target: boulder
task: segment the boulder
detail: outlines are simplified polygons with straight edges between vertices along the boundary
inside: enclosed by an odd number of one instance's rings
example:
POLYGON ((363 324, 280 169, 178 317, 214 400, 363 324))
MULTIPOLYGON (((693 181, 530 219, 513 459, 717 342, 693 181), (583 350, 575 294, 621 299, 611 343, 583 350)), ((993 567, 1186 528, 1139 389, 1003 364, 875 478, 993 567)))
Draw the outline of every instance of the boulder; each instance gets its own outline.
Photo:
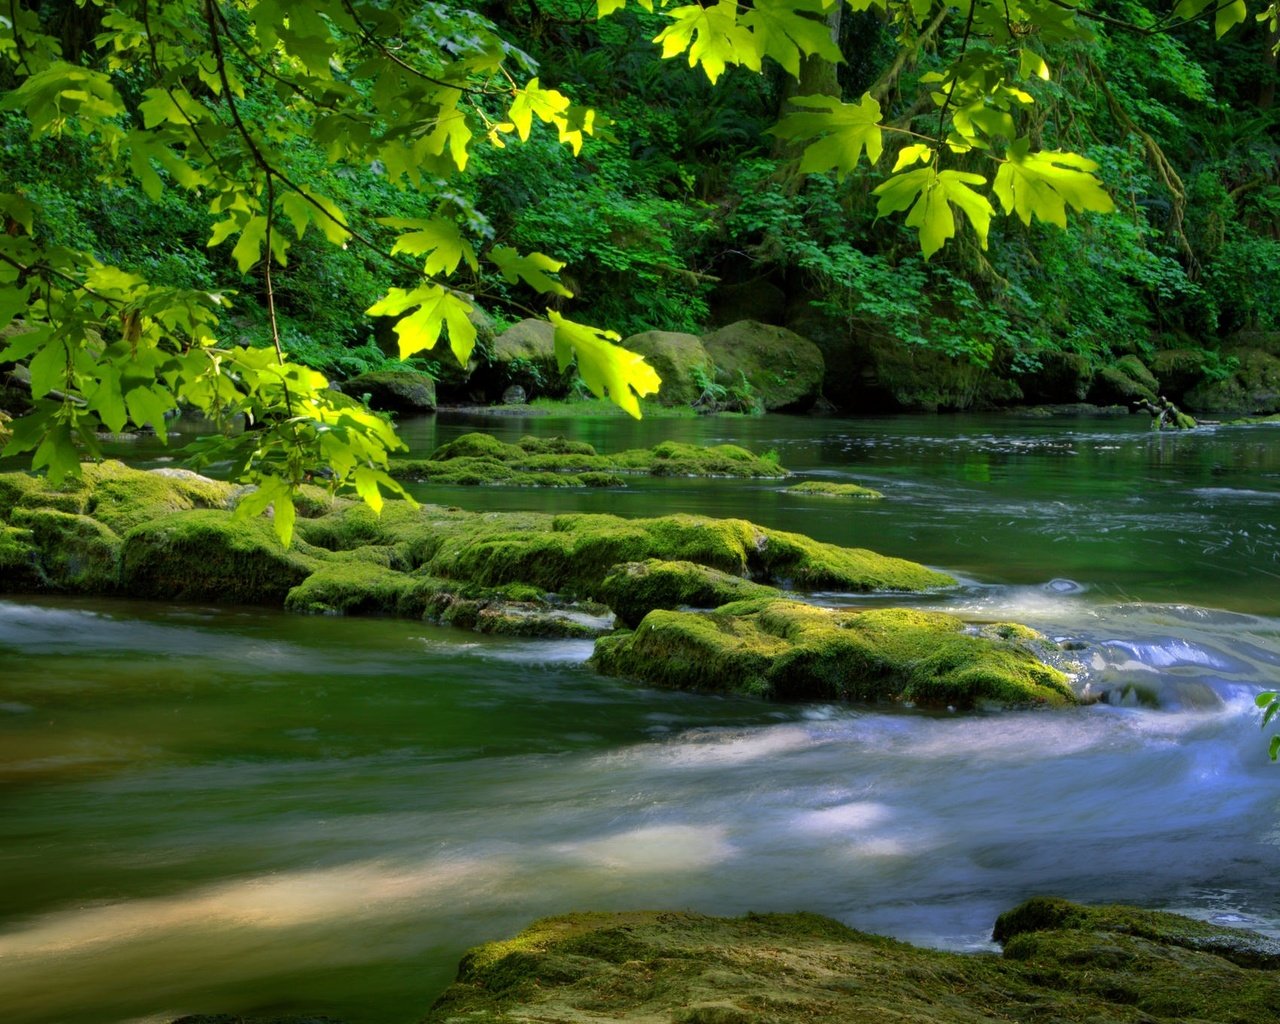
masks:
POLYGON ((511 940, 487 943, 465 954, 455 980, 428 1012, 423 1024, 502 1024, 525 1021, 703 1024, 945 1024, 1086 1022, 1271 1024, 1280 995, 1280 973, 1266 956, 1256 962, 1236 956, 1235 948, 1275 946, 1256 934, 1130 907, 1087 908, 1061 901, 1056 902, 1064 909, 1051 920, 1024 905, 1001 918, 1005 924, 1039 918, 1036 930, 997 929, 1004 956, 926 949, 854 930, 834 920, 811 913, 753 913, 730 919, 669 910, 577 913, 539 920, 511 940))
POLYGON ((894 701, 933 707, 971 708, 984 705, 1065 705, 1077 702, 1065 675, 1041 661, 1036 651, 1052 645, 1025 627, 996 624, 977 634, 952 615, 908 609, 878 608, 859 611, 826 609, 778 597, 733 602, 709 613, 658 609, 648 613, 633 633, 620 633, 597 640, 593 662, 603 674, 632 677, 657 686, 794 700, 894 701))
POLYGON ((1096 372, 1087 396, 1091 402, 1103 406, 1116 404, 1129 405, 1143 401, 1155 401, 1159 392, 1159 385, 1156 378, 1142 361, 1135 355, 1126 355, 1096 372))
POLYGON ((702 396, 707 385, 714 380, 715 369, 712 360, 700 338, 694 335, 676 332, 649 331, 627 337, 621 346, 643 356, 648 364, 654 368, 662 382, 656 398, 660 404, 670 407, 691 405, 702 396))
POLYGON ((528 397, 561 397, 568 392, 568 385, 574 371, 561 371, 555 355, 554 326, 546 320, 528 318, 513 324, 494 339, 488 365, 476 371, 473 378, 487 397, 496 398, 513 385, 523 388, 528 397))
POLYGON ((402 414, 420 414, 433 412, 436 407, 435 381, 428 375, 414 371, 378 371, 362 374, 348 380, 342 384, 342 392, 358 400, 367 395, 367 403, 371 409, 402 414))
POLYGON ((1207 380, 1188 391, 1184 397, 1184 405, 1193 412, 1201 414, 1236 413, 1252 415, 1266 415, 1280 411, 1280 358, 1262 349, 1254 348, 1237 348, 1224 353, 1228 366, 1233 367, 1230 373, 1216 380, 1207 380))
POLYGON ((787 329, 750 320, 742 320, 704 336, 702 341, 717 370, 717 381, 731 387, 743 377, 760 399, 764 409, 771 411, 802 411, 811 406, 821 393, 825 370, 822 353, 814 343, 787 329))
POLYGON ((238 604, 281 605, 290 589, 305 580, 319 565, 296 547, 284 549, 267 519, 234 519, 231 512, 212 510, 192 510, 145 523, 126 533, 121 558, 120 579, 122 590, 130 596, 168 600, 199 600, 238 604))

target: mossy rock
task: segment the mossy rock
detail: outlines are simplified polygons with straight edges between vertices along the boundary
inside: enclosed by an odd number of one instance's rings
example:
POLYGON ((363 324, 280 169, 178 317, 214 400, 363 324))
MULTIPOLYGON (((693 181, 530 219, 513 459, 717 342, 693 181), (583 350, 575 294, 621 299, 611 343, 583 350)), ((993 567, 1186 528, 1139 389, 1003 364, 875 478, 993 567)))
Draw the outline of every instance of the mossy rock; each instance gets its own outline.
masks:
POLYGON ((883 498, 883 494, 873 489, 854 484, 823 481, 806 481, 786 487, 787 493, 827 497, 846 498, 860 500, 871 500, 883 498))
POLYGON ((1100 405, 1118 404, 1131 405, 1142 400, 1155 401, 1159 391, 1159 386, 1156 378, 1136 355, 1125 355, 1111 365, 1100 369, 1095 375, 1088 394, 1089 400, 1100 405))
POLYGON ((1181 401, 1184 395, 1204 379, 1205 352, 1188 348, 1175 348, 1157 351, 1150 359, 1150 368, 1158 383, 1158 393, 1171 397, 1176 401, 1181 401))
POLYGON ((695 335, 677 332, 647 331, 623 339, 622 347, 640 354, 662 379, 656 398, 660 404, 668 407, 693 405, 702 395, 705 385, 714 380, 715 366, 701 339, 695 335))
POLYGON ((657 610, 648 613, 633 633, 618 634, 598 640, 593 658, 599 671, 672 688, 755 695, 787 700, 840 700, 866 703, 890 701, 933 707, 971 708, 981 705, 1066 705, 1076 700, 1064 674, 1042 662, 1024 642, 974 634, 961 620, 946 614, 903 609, 837 611, 778 598, 732 603, 710 613, 657 610))
POLYGON ((319 566, 316 560, 297 549, 285 550, 266 519, 234 519, 230 511, 198 510, 170 515, 135 527, 125 535, 121 561, 121 586, 124 592, 135 597, 177 600, 203 600, 230 603, 281 605, 290 589, 299 584, 319 566))
POLYGON ((19 508, 13 511, 10 520, 14 527, 27 531, 47 589, 74 592, 111 593, 118 587, 121 538, 106 525, 88 516, 48 509, 19 508))
POLYGON ((616 565, 595 590, 597 597, 609 606, 624 625, 634 628, 652 610, 664 608, 692 607, 710 609, 738 600, 781 596, 777 590, 716 569, 686 561, 647 560, 616 565))
POLYGON ((1225 355, 1235 360, 1235 368, 1230 374, 1220 379, 1199 384, 1184 396, 1185 405, 1195 413, 1233 413, 1253 415, 1269 415, 1280 411, 1280 358, 1260 349, 1245 348, 1232 350, 1225 355))
POLYGON ((41 566, 39 552, 32 542, 30 531, 10 526, 0 523, 0 592, 20 593, 44 590, 50 586, 41 566))
POLYGON ((767 411, 807 410, 820 397, 826 367, 821 351, 814 343, 787 329, 750 320, 741 320, 702 337, 703 345, 716 366, 718 382, 732 387, 742 376, 751 385, 767 411))
POLYGON ((5 446, 12 436, 12 430, 10 426, 11 418, 8 413, 0 409, 0 447, 5 446))
POLYGON ((561 371, 555 353, 554 326, 545 320, 530 318, 517 322, 498 335, 493 341, 488 363, 472 375, 473 382, 478 382, 489 397, 495 398, 512 385, 519 385, 530 396, 563 397, 568 391, 568 385, 575 370, 561 371))
POLYGON ((358 400, 367 395, 367 404, 371 409, 402 414, 423 414, 433 412, 436 408, 436 388, 434 379, 423 373, 405 370, 401 371, 380 371, 361 374, 342 383, 342 392, 358 400))
POLYGON ((680 912, 581 913, 539 920, 512 939, 476 947, 464 956, 455 983, 434 1003, 423 1024, 510 1024, 533 1021, 592 1024, 605 1019, 622 1024, 901 1024, 981 1024, 995 1020, 1027 1024, 1181 1024, 1191 1021, 1271 1024, 1280 993, 1280 972, 1246 968, 1212 951, 1177 942, 1177 928, 1195 929, 1199 923, 1167 914, 1177 925, 1158 938, 1109 929, 1110 918, 1144 919, 1150 913, 1132 908, 1075 908, 1091 921, 1086 928, 1058 927, 1013 938, 1002 957, 924 949, 855 930, 816 914, 750 914, 733 920, 680 912))
POLYGON ((758 456, 739 446, 727 444, 706 447, 674 441, 663 442, 650 449, 632 449, 613 454, 599 454, 591 445, 562 438, 522 438, 518 444, 510 444, 485 433, 469 433, 436 448, 426 460, 395 460, 390 471, 398 479, 466 486, 492 484, 527 486, 624 486, 621 474, 646 474, 656 476, 767 478, 785 477, 788 472, 773 459, 758 456))

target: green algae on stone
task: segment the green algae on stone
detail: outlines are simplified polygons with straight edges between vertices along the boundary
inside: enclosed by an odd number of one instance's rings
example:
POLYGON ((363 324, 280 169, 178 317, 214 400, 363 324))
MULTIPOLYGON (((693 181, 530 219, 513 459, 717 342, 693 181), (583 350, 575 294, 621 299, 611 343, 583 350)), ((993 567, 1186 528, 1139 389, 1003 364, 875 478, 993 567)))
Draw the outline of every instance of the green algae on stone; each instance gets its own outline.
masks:
POLYGON ((731 603, 708 614, 660 609, 647 614, 634 631, 599 639, 592 660, 599 671, 672 688, 756 695, 787 700, 817 699, 863 702, 907 702, 921 706, 968 708, 988 704, 1006 706, 1071 704, 1076 700, 1064 674, 1042 662, 1025 643, 978 635, 953 615, 905 609, 833 610, 782 599, 766 599, 731 603))
MULTIPOLYGON (((1142 938, 1108 929, 1105 918, 1116 913, 1141 920, 1148 912, 1128 908, 1076 908, 1096 919, 1087 929, 1045 930, 1014 940, 1026 944, 1001 956, 924 949, 858 931, 816 914, 750 914, 733 920, 682 912, 579 913, 539 920, 514 938, 477 947, 464 956, 455 983, 434 1003, 423 1024, 531 1024, 536 1021, 587 1024, 607 1020, 624 1024, 981 1024, 995 1020, 1026 1024, 1176 1024, 1192 1021, 1262 1024, 1273 1021, 1280 980, 1275 969, 1246 969, 1215 953, 1160 938, 1142 938)), ((1174 918, 1193 929, 1198 923, 1174 918)))
POLYGON ((883 498, 883 493, 873 489, 854 484, 823 481, 806 481, 789 486, 785 489, 788 493, 834 497, 841 497, 859 499, 878 499, 883 498))

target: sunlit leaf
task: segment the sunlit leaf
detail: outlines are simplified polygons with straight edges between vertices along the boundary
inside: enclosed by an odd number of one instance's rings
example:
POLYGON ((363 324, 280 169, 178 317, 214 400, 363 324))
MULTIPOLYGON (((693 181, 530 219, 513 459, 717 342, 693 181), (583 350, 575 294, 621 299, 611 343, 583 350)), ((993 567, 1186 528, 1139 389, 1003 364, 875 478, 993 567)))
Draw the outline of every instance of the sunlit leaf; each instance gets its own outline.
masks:
POLYGON ((638 397, 657 392, 662 380, 643 357, 614 343, 621 339, 618 334, 571 321, 548 309, 548 318, 555 327, 554 342, 557 361, 562 371, 575 359, 581 380, 599 397, 606 397, 635 418, 641 418, 638 397))

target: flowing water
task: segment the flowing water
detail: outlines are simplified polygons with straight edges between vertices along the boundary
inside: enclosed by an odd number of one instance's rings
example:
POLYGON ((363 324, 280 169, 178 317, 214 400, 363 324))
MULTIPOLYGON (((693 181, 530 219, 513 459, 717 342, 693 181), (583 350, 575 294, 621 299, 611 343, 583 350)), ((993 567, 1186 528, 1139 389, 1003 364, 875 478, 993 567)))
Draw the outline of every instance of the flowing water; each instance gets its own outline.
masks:
MULTIPOLYGON (((803 475, 870 484, 887 494, 879 504, 788 496, 777 482, 636 480, 623 492, 435 488, 422 497, 472 508, 572 508, 641 516, 679 511, 735 516, 938 565, 963 579, 957 591, 914 601, 981 620, 1022 620, 1065 642, 1082 686, 1107 700, 1072 711, 953 715, 825 705, 783 705, 655 691, 592 674, 587 642, 496 639, 412 622, 296 617, 256 609, 59 600, 0 600, 0 1000, 5 1024, 159 1023, 189 1012, 324 1013, 361 1024, 406 1024, 420 1017, 470 944, 509 934, 536 916, 576 909, 689 908, 712 913, 806 909, 923 944, 981 950, 997 913, 1033 893, 1134 903, 1280 932, 1280 768, 1268 762, 1252 696, 1280 683, 1280 428, 1225 428, 1158 436, 1127 420, 1040 421, 993 419, 575 421, 491 419, 481 425, 503 436, 568 434, 610 450, 673 438, 771 448, 803 475)), ((477 424, 443 419, 405 424, 405 434, 423 451, 477 424)))

